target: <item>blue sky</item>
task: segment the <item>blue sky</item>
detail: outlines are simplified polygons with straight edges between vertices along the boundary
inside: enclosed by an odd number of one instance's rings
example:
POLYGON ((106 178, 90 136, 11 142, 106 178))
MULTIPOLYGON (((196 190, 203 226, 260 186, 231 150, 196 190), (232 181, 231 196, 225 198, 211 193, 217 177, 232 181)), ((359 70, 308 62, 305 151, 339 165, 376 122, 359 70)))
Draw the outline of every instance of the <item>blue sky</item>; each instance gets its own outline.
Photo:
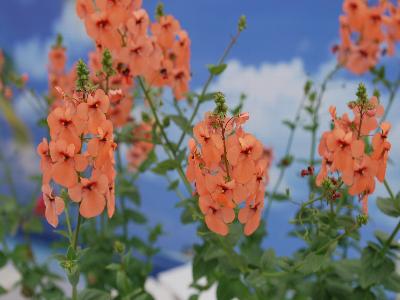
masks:
MULTIPOLYGON (((304 0, 300 1, 244 0, 203 0, 199 1, 171 0, 164 1, 165 10, 178 18, 183 28, 188 31, 192 41, 192 89, 198 89, 205 80, 208 73, 204 65, 216 62, 235 31, 239 15, 247 15, 248 27, 231 53, 229 68, 213 85, 213 89, 225 91, 230 101, 235 102, 242 91, 249 95, 245 108, 252 115, 248 127, 266 144, 274 147, 277 159, 281 157, 288 133, 280 119, 292 117, 300 97, 304 82, 310 76, 318 82, 334 64, 334 58, 330 50, 338 35, 338 16, 341 10, 341 1, 304 0)), ((71 62, 81 57, 86 58, 86 53, 92 44, 85 36, 83 27, 74 15, 72 2, 65 0, 16 0, 12 1, 0 1, 0 46, 13 55, 20 70, 31 74, 30 85, 43 92, 47 86, 45 69, 48 48, 59 31, 63 33, 71 62)), ((151 215, 151 220, 165 224, 167 235, 161 239, 164 249, 178 250, 195 240, 195 228, 188 226, 181 226, 179 222, 179 211, 173 207, 177 200, 174 194, 163 191, 165 184, 163 180, 152 176, 147 176, 139 181, 143 197, 143 210, 151 215)), ((283 255, 293 251, 292 241, 284 236, 288 228, 287 222, 293 216, 295 207, 288 204, 274 206, 271 215, 270 228, 271 236, 265 244, 277 246, 283 255)), ((346 101, 352 99, 358 80, 342 71, 332 83, 323 106, 321 117, 326 119, 325 129, 328 123, 327 107, 331 104, 337 105, 339 111, 344 112, 346 101)), ((300 165, 289 170, 282 187, 291 186, 298 201, 305 195, 304 182, 298 176, 300 165)), ((24 95, 17 98, 15 105, 18 113, 28 121, 32 122, 28 96, 24 95)), ((394 222, 385 220, 373 206, 371 210, 377 217, 365 232, 369 237, 374 227, 389 228, 394 222)), ((300 156, 305 155, 308 136, 301 134, 295 138, 295 152, 300 156)), ((158 1, 144 0, 144 5, 152 14, 158 1)), ((6 139, 7 131, 3 125, 0 130, 1 140, 6 139)), ((392 167, 389 174, 398 182, 397 171, 392 167)), ((276 180, 277 168, 273 168, 271 176, 272 183, 276 180)), ((400 124, 394 124, 394 133, 400 133, 400 124)), ((35 129, 35 141, 40 138, 42 132, 35 129)), ((398 155, 400 148, 398 142, 392 150, 398 155)), ((377 194, 386 195, 384 190, 379 187, 377 194)), ((25 159, 35 162, 34 154, 25 159)))

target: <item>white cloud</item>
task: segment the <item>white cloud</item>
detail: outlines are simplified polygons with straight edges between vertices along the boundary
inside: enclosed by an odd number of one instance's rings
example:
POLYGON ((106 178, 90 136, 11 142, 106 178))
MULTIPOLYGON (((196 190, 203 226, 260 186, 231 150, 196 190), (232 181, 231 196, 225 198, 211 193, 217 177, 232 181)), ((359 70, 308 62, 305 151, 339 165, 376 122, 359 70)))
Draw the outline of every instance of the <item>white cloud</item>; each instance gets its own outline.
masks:
MULTIPOLYGON (((279 155, 282 155, 289 131, 281 122, 285 119, 292 120, 299 105, 303 94, 303 88, 306 81, 311 78, 318 85, 326 73, 334 67, 334 63, 330 62, 323 64, 315 74, 310 76, 306 73, 303 63, 298 57, 288 62, 272 63, 263 63, 258 67, 242 65, 239 61, 234 60, 229 63, 227 69, 213 86, 211 90, 219 90, 225 93, 230 105, 234 105, 242 92, 247 95, 243 110, 250 113, 250 119, 247 124, 247 129, 252 132, 267 145, 273 144, 279 155)), ((329 123, 328 112, 328 107, 333 104, 337 106, 339 112, 344 111, 347 101, 353 98, 357 87, 357 81, 347 81, 345 86, 342 78, 330 80, 321 108, 322 128, 326 128, 329 123)), ((294 148, 297 154, 305 155, 308 145, 309 135, 299 131, 296 136, 297 144, 294 148)), ((302 122, 306 124, 309 120, 303 112, 302 122)))
POLYGON ((25 90, 17 95, 14 101, 15 105, 14 106, 15 111, 19 118, 25 122, 29 123, 33 123, 37 121, 41 117, 45 117, 47 113, 46 108, 38 102, 40 101, 34 97, 33 94, 25 90))
POLYGON ((21 43, 17 45, 14 52, 14 56, 17 65, 19 69, 23 72, 27 72, 31 78, 38 79, 45 79, 47 72, 47 56, 48 50, 51 44, 47 41, 43 42, 39 38, 35 37, 21 43))
POLYGON ((28 73, 31 78, 38 80, 42 80, 46 79, 47 69, 47 55, 52 44, 53 44, 58 33, 62 34, 64 38, 64 44, 67 48, 68 57, 76 58, 77 56, 82 55, 87 48, 91 45, 91 40, 87 37, 83 23, 77 16, 75 12, 75 2, 71 0, 64 1, 60 17, 52 24, 52 36, 46 39, 41 39, 36 36, 17 44, 14 51, 15 55, 14 57, 17 65, 20 71, 28 73))

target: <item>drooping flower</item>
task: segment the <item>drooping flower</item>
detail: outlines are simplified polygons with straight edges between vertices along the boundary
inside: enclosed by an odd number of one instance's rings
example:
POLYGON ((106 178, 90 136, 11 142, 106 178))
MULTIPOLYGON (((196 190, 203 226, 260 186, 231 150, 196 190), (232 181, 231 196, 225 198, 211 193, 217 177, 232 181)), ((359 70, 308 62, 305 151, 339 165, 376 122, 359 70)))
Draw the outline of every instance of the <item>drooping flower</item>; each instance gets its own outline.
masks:
POLYGON ((53 226, 53 227, 57 227, 58 225, 58 217, 64 210, 65 205, 63 200, 59 197, 58 196, 54 196, 53 192, 50 186, 46 184, 42 186, 43 198, 45 206, 45 216, 49 224, 53 226))
POLYGON ((106 195, 109 191, 108 186, 108 181, 106 176, 95 170, 94 170, 92 174, 91 178, 80 178, 80 182, 73 186, 68 189, 68 193, 72 200, 76 202, 80 202, 80 206, 79 211, 82 216, 86 218, 91 218, 97 216, 102 213, 106 205, 106 195))

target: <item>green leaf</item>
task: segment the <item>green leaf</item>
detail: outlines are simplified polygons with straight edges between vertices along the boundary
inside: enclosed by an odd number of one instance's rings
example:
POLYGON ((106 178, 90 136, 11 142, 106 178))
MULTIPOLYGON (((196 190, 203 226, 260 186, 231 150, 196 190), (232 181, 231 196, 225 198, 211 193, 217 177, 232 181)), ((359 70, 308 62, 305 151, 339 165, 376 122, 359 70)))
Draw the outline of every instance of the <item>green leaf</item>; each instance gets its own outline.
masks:
POLYGON ((223 278, 218 281, 220 282, 219 283, 217 289, 217 299, 220 300, 243 299, 248 299, 248 290, 246 286, 238 279, 223 278))
POLYGON ((186 207, 182 212, 180 218, 180 219, 183 224, 187 224, 195 222, 194 221, 194 216, 190 207, 186 207))
POLYGON ((138 224, 144 224, 147 222, 147 218, 141 213, 135 210, 130 209, 126 209, 124 212, 125 216, 128 220, 132 221, 138 224))
POLYGON ((125 293, 131 289, 132 283, 125 272, 121 270, 122 271, 118 271, 116 277, 116 284, 119 290, 123 291, 125 293))
POLYGON ((215 75, 219 75, 224 72, 224 71, 227 67, 227 64, 213 65, 212 64, 207 66, 208 69, 211 74, 217 76, 215 75))
POLYGON ((8 259, 6 255, 5 256, 4 252, 0 251, 0 268, 3 268, 6 264, 8 259))
POLYGON ((152 243, 156 242, 156 241, 161 234, 162 236, 163 232, 162 225, 160 224, 158 224, 150 231, 148 239, 150 240, 148 241, 152 243))
POLYGON ((32 233, 40 233, 43 231, 43 227, 42 223, 39 218, 35 217, 29 219, 28 220, 24 225, 25 230, 32 233))
POLYGON ((154 173, 162 175, 165 175, 168 171, 173 170, 177 167, 177 162, 174 160, 170 159, 161 162, 156 165, 152 170, 154 173))
POLYGON ((8 292, 4 287, 0 286, 0 295, 3 295, 7 293, 8 292))
POLYGON ((396 199, 378 197, 377 200, 377 205, 380 210, 385 214, 392 217, 399 217, 400 215, 400 194, 399 194, 394 198, 396 199))
POLYGON ((131 200, 131 201, 137 205, 140 205, 141 202, 140 195, 139 191, 136 186, 132 184, 133 183, 125 179, 122 179, 118 182, 120 182, 119 186, 118 186, 116 191, 118 196, 124 196, 131 200))
POLYGON ((399 293, 400 293, 400 275, 396 273, 392 273, 383 283, 383 286, 387 289, 394 292, 399 293))
POLYGON ((143 172, 149 169, 151 165, 157 161, 157 155, 156 157, 155 151, 151 151, 148 156, 146 160, 140 165, 139 170, 141 172, 143 172))
POLYGON ((69 235, 67 231, 63 230, 53 230, 53 232, 54 232, 61 235, 66 238, 69 239, 69 235))
POLYGON ((110 300, 111 298, 111 296, 106 292, 101 290, 95 289, 86 289, 79 293, 78 298, 80 300, 110 300))
POLYGON ((204 95, 203 96, 201 99, 199 97, 199 101, 204 102, 214 100, 215 96, 215 93, 208 93, 204 95))
POLYGON ((261 266, 265 268, 271 268, 275 263, 276 257, 274 249, 270 248, 265 251, 261 257, 261 266))
POLYGON ((115 271, 121 270, 121 265, 116 263, 112 263, 108 265, 107 264, 106 269, 110 270, 115 271))
POLYGON ((391 259, 386 256, 382 255, 378 249, 372 248, 370 244, 368 247, 364 248, 361 258, 360 281, 361 287, 366 288, 371 285, 378 284, 383 282, 392 274, 395 269, 395 264, 391 259))
POLYGON ((169 190, 176 190, 174 189, 178 188, 179 184, 179 180, 178 179, 173 181, 169 184, 168 189, 169 190))
POLYGON ((306 274, 310 273, 314 273, 327 266, 328 265, 330 260, 328 256, 324 255, 314 254, 316 253, 312 252, 311 253, 307 255, 301 263, 301 267, 298 269, 302 272, 306 274))
POLYGON ((190 133, 192 132, 192 127, 189 121, 185 117, 178 115, 170 115, 171 120, 181 129, 185 132, 190 133))
POLYGON ((287 120, 282 121, 283 124, 287 126, 292 130, 295 129, 296 125, 296 124, 291 121, 287 120))

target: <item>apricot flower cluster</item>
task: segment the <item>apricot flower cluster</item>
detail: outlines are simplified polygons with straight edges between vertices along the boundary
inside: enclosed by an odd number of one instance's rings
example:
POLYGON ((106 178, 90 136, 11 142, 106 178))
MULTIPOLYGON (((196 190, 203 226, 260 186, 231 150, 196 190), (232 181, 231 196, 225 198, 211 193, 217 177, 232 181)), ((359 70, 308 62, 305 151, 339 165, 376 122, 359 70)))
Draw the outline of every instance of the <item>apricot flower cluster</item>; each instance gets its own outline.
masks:
POLYGON ((182 30, 178 21, 172 15, 164 15, 161 6, 157 12, 157 21, 152 23, 146 11, 141 8, 142 0, 77 0, 76 5, 77 14, 85 23, 87 33, 95 41, 97 50, 90 54, 90 65, 94 71, 102 71, 101 62, 102 53, 105 49, 109 49, 114 59, 113 66, 116 72, 111 78, 111 86, 118 84, 124 92, 123 85, 131 85, 135 76, 143 76, 149 85, 157 87, 168 86, 172 88, 175 98, 182 99, 189 90, 188 84, 190 77, 190 40, 186 31, 182 30))
POLYGON ((251 235, 259 226, 262 210, 264 206, 264 196, 267 179, 267 166, 269 166, 269 156, 264 157, 263 145, 252 135, 244 131, 242 127, 250 116, 246 113, 231 117, 227 117, 227 108, 222 94, 218 93, 216 97, 217 109, 211 113, 206 113, 205 118, 194 127, 194 139, 190 139, 189 144, 190 153, 188 161, 187 177, 190 182, 194 182, 199 199, 199 206, 201 211, 205 216, 205 223, 209 229, 221 235, 226 235, 229 231, 228 224, 235 220, 235 209, 239 207, 238 219, 244 225, 244 234, 251 235))
POLYGON ((320 186, 328 182, 342 182, 349 187, 349 195, 358 196, 362 202, 363 213, 368 214, 368 196, 374 192, 375 188, 375 177, 378 181, 384 182, 388 157, 391 145, 388 139, 388 135, 391 125, 387 122, 378 123, 377 118, 382 116, 384 111, 383 107, 379 103, 378 98, 374 96, 368 99, 364 85, 360 85, 357 94, 358 99, 349 103, 354 115, 352 120, 346 113, 341 117, 336 116, 336 107, 331 107, 330 110, 333 122, 333 129, 323 133, 318 150, 322 160, 321 170, 316 179, 317 186, 320 186), (333 178, 336 172, 340 178, 333 178), (373 135, 369 146, 369 140, 372 133, 373 135))
POLYGON ((90 92, 75 92, 71 97, 66 95, 60 88, 59 92, 63 95, 63 101, 49 113, 47 120, 50 131, 50 143, 44 138, 36 150, 41 157, 41 168, 43 175, 43 184, 42 188, 44 201, 46 206, 45 213, 46 218, 51 225, 55 227, 58 225, 58 217, 64 210, 64 201, 53 193, 51 186, 53 182, 66 189, 72 201, 79 203, 79 213, 87 219, 101 214, 107 205, 109 218, 113 215, 115 206, 114 183, 115 178, 114 159, 114 152, 116 145, 113 140, 113 124, 107 117, 107 113, 110 103, 109 97, 100 89, 90 92))
POLYGON ((129 166, 132 170, 137 170, 140 166, 145 160, 150 152, 154 149, 154 144, 151 142, 152 138, 152 127, 151 123, 147 122, 141 122, 143 123, 136 125, 132 131, 132 134, 134 138, 132 145, 129 149, 127 153, 127 158, 129 166))
POLYGON ((367 1, 363 0, 344 0, 343 7, 344 14, 339 17, 340 27, 341 44, 335 48, 338 54, 339 63, 343 65, 352 72, 356 74, 362 74, 366 72, 377 64, 382 51, 382 46, 387 45, 383 53, 388 53, 388 55, 393 55, 395 50, 395 42, 400 41, 400 8, 389 1, 377 1, 377 5, 369 5, 367 1))

